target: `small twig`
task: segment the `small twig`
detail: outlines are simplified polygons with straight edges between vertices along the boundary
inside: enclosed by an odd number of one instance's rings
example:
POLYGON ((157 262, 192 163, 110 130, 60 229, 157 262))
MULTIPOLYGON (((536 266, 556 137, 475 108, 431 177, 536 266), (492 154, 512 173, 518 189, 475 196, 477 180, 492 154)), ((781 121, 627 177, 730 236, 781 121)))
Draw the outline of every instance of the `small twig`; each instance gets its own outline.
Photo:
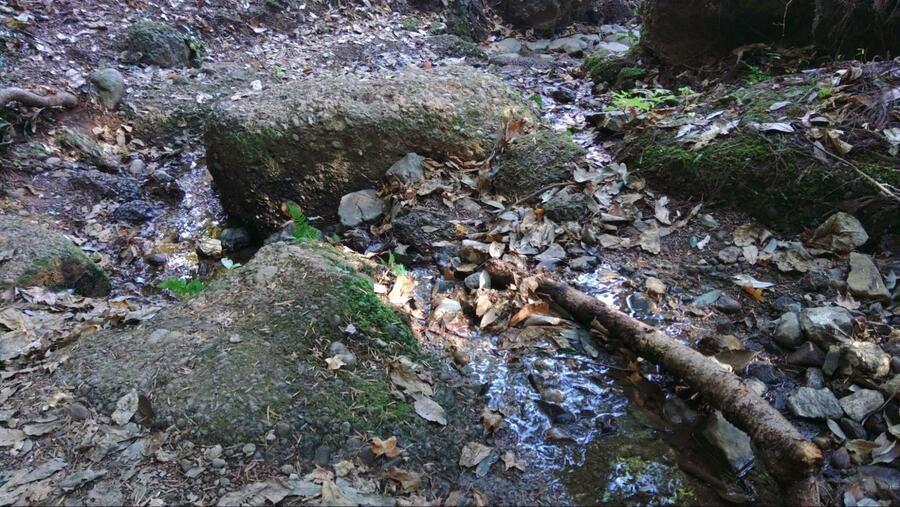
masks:
POLYGON ((847 160, 826 150, 820 150, 838 161, 843 163, 855 171, 859 175, 862 177, 884 195, 889 198, 900 203, 900 197, 882 184, 861 170, 858 166, 847 160))
POLYGON ((537 196, 548 190, 559 187, 563 187, 576 184, 576 182, 572 181, 568 181, 564 182, 556 183, 545 186, 530 194, 518 200, 511 205, 516 206, 537 196))

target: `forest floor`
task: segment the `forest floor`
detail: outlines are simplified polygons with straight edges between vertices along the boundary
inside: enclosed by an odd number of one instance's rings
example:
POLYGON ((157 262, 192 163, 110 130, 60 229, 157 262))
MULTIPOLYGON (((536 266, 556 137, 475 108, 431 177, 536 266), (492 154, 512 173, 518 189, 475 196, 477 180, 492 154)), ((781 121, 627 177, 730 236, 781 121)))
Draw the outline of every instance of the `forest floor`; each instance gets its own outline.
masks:
MULTIPOLYGON (((866 276, 888 294, 874 299, 849 291, 847 257, 826 251, 823 244, 859 232, 852 223, 843 231, 774 232, 726 199, 688 200, 673 182, 662 191, 619 158, 626 140, 641 122, 660 119, 671 103, 653 103, 662 87, 655 80, 630 96, 596 86, 582 66, 587 51, 518 50, 537 38, 496 25, 492 39, 476 47, 442 34, 440 17, 378 4, 248 13, 225 2, 61 2, 45 4, 0 0, 0 14, 12 31, 0 56, 0 84, 35 89, 46 86, 87 96, 89 72, 113 66, 126 78, 125 103, 112 113, 87 98, 74 110, 17 109, 1 162, 2 213, 33 218, 68 236, 109 274, 114 288, 109 298, 90 298, 32 288, 5 291, 0 323, 10 344, 21 330, 37 340, 14 354, 4 347, 0 412, 0 504, 249 504, 278 503, 451 505, 501 503, 656 504, 779 503, 779 494, 742 433, 722 420, 681 382, 576 324, 560 309, 486 286, 476 264, 515 249, 525 269, 546 271, 714 357, 741 377, 826 452, 821 494, 825 504, 887 505, 898 502, 900 418, 896 401, 900 363, 897 231, 881 231, 862 247, 875 266, 866 276), (571 205, 561 185, 510 204, 482 195, 456 161, 427 161, 424 181, 414 188, 379 188, 405 206, 458 212, 456 241, 480 262, 407 250, 385 223, 352 231, 312 222, 363 256, 390 265, 376 281, 376 291, 407 315, 422 347, 440 359, 432 382, 452 392, 460 417, 428 434, 430 449, 401 440, 399 458, 382 444, 392 434, 362 434, 335 421, 347 445, 314 445, 286 461, 267 454, 268 439, 234 446, 198 445, 180 430, 147 427, 117 418, 60 386, 53 375, 68 359, 63 347, 102 328, 129 328, 183 302, 156 286, 165 279, 220 279, 249 261, 259 245, 245 245, 218 258, 198 254, 198 244, 233 225, 219 201, 206 166, 204 146, 190 109, 214 100, 251 101, 280 84, 335 73, 364 78, 413 66, 429 68, 462 63, 496 74, 530 100, 548 125, 585 148, 589 167, 573 175, 572 188, 613 203, 602 210, 573 207, 581 214, 604 214, 607 226, 588 234, 581 215, 543 227, 551 202, 571 205), (163 69, 120 63, 119 33, 144 17, 193 28, 203 42, 204 62, 199 68, 163 69), (845 312, 857 342, 876 345, 857 354, 822 346, 803 316, 827 307, 824 326, 840 326, 845 312), (87 132, 123 164, 120 171, 99 171, 85 155, 59 141, 67 128, 87 132), (861 409, 845 399, 859 392, 879 402, 861 409), (612 110, 630 118, 622 127, 600 123, 612 110), (134 202, 135 221, 122 220, 121 205, 134 202), (510 243, 509 230, 524 231, 530 242, 510 243), (836 397, 845 413, 827 412, 836 397)), ((566 36, 626 52, 639 36, 639 26, 574 26, 566 36)), ((852 63, 817 70, 823 77, 860 67, 852 63)), ((716 88, 718 81, 695 85, 697 95, 716 88)), ((729 137, 727 126, 706 141, 729 137)))

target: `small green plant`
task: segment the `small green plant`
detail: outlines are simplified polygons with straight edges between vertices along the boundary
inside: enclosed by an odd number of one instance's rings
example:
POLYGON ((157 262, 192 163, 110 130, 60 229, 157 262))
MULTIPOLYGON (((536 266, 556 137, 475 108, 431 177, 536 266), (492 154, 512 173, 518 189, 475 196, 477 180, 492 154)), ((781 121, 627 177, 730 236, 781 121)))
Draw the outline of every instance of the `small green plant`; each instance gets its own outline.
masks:
POLYGON ((274 69, 274 73, 277 78, 281 78, 284 77, 285 73, 285 69, 275 64, 274 69))
POLYGON ((818 89, 818 97, 821 99, 826 99, 832 96, 833 94, 834 89, 831 87, 822 87, 818 89))
POLYGON ((298 205, 292 202, 287 202, 286 206, 289 213, 294 222, 294 238, 300 240, 307 239, 314 240, 318 240, 322 233, 316 228, 310 225, 307 218, 298 205))
POLYGON ((220 262, 224 266, 226 270, 234 270, 238 268, 242 265, 241 263, 237 263, 232 260, 228 258, 222 258, 220 262))
POLYGON ((158 288, 168 290, 179 297, 195 297, 208 287, 208 282, 197 279, 192 279, 188 280, 179 278, 169 278, 160 282, 157 286, 158 288))
POLYGON ((396 276, 403 276, 408 273, 404 265, 401 263, 397 263, 393 252, 388 252, 388 266, 392 272, 396 276))
POLYGON ((402 19, 401 24, 404 30, 411 31, 416 31, 424 24, 423 20, 417 17, 411 17, 402 19))
POLYGON ((755 65, 749 64, 745 64, 748 69, 748 73, 745 80, 749 85, 754 85, 771 79, 773 77, 767 73, 760 67, 755 65))
POLYGON ((539 94, 532 94, 531 99, 536 105, 539 109, 543 109, 544 108, 544 104, 542 96, 539 94))
POLYGON ((636 109, 640 111, 648 111, 668 101, 673 101, 677 98, 667 89, 658 88, 646 90, 642 89, 637 89, 630 91, 617 91, 613 93, 613 101, 611 107, 607 107, 607 110, 625 110, 636 109))

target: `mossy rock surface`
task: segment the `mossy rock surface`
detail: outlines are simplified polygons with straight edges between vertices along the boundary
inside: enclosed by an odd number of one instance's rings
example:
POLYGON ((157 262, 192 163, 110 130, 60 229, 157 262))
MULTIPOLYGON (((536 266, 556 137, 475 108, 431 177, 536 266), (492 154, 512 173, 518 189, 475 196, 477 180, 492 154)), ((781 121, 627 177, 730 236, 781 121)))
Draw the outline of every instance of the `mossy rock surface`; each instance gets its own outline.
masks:
MULTIPOLYGON (((773 228, 790 234, 817 226, 835 211, 844 210, 857 216, 874 236, 900 228, 900 216, 896 205, 882 196, 849 167, 824 154, 816 157, 806 129, 797 120, 808 110, 829 112, 828 98, 822 95, 810 103, 808 96, 816 97, 817 86, 815 77, 792 75, 748 85, 720 86, 666 117, 665 128, 653 120, 627 135, 623 159, 631 169, 646 177, 658 190, 705 200, 721 200, 747 212, 773 228), (740 120, 740 124, 726 135, 717 136, 705 146, 697 148, 675 137, 680 120, 701 116, 724 108, 728 111, 716 121, 740 120), (795 132, 787 133, 766 129, 765 124, 791 125, 795 132)), ((900 185, 896 162, 887 152, 886 144, 868 142, 868 146, 854 149, 844 156, 868 175, 884 183, 894 186, 900 185)), ((849 123, 831 126, 844 132, 853 132, 862 128, 849 123)), ((860 121, 865 121, 866 115, 859 115, 860 121)))
POLYGON ((336 250, 312 241, 294 244, 278 243, 263 247, 248 264, 215 281, 197 297, 163 311, 138 327, 122 330, 108 330, 80 340, 66 351, 73 358, 58 375, 60 382, 80 388, 80 394, 102 412, 112 414, 117 400, 134 389, 149 400, 154 413, 153 424, 165 427, 173 424, 190 432, 194 442, 230 444, 264 441, 267 433, 279 425, 279 437, 274 445, 287 453, 300 433, 326 440, 343 441, 351 435, 341 435, 334 429, 349 421, 353 431, 390 432, 424 428, 428 423, 414 415, 409 404, 393 399, 382 363, 403 354, 414 358, 421 354, 406 322, 376 297, 369 283, 354 269, 352 260, 336 250), (340 339, 358 360, 336 372, 327 369, 328 345, 340 339), (343 332, 351 322, 357 331, 350 336, 343 332))
POLYGON ((157 66, 163 68, 185 67, 191 63, 192 50, 187 38, 175 27, 162 23, 145 20, 134 24, 128 29, 124 46, 126 53, 126 59, 131 62, 157 66))
POLYGON ((539 129, 517 137, 498 159, 499 168, 493 179, 494 190, 504 195, 523 197, 547 185, 571 180, 575 168, 585 164, 585 151, 564 134, 547 129, 539 129))
POLYGON ((88 256, 66 237, 17 216, 9 215, 0 215, 0 277, 0 288, 41 286, 56 290, 72 289, 83 296, 100 297, 109 294, 111 287, 108 277, 88 256))
POLYGON ((387 169, 409 151, 441 160, 451 155, 466 159, 483 159, 493 148, 503 116, 534 118, 529 103, 495 77, 467 66, 452 66, 426 70, 411 68, 393 74, 367 79, 351 76, 322 76, 274 87, 256 99, 230 102, 212 111, 208 119, 205 134, 208 164, 228 213, 243 220, 258 236, 275 230, 285 219, 279 208, 286 199, 296 201, 308 216, 319 215, 334 221, 340 196, 353 191, 377 187, 387 169))

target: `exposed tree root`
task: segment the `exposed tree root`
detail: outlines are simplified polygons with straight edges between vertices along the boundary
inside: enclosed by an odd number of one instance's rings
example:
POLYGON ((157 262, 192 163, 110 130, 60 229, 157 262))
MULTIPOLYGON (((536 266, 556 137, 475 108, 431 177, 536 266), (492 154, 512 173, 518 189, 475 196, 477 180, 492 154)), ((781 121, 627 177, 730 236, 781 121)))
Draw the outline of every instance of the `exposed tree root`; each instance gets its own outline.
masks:
MULTIPOLYGON (((542 277, 538 284, 537 292, 550 298, 584 324, 589 325, 595 321, 635 353, 663 367, 670 373, 688 383, 732 423, 749 434, 769 473, 782 487, 787 505, 820 505, 815 476, 821 466, 822 454, 819 448, 800 434, 798 430, 765 400, 756 394, 737 376, 725 370, 707 357, 658 330, 608 306, 599 300, 564 284, 542 277)), ((509 281, 512 268, 495 261, 488 264, 487 269, 494 279, 509 281)))
POLYGON ((38 95, 28 90, 14 87, 0 89, 0 107, 4 107, 12 102, 18 102, 23 105, 31 107, 63 107, 70 108, 76 106, 78 102, 78 98, 71 94, 63 92, 49 95, 38 95))

